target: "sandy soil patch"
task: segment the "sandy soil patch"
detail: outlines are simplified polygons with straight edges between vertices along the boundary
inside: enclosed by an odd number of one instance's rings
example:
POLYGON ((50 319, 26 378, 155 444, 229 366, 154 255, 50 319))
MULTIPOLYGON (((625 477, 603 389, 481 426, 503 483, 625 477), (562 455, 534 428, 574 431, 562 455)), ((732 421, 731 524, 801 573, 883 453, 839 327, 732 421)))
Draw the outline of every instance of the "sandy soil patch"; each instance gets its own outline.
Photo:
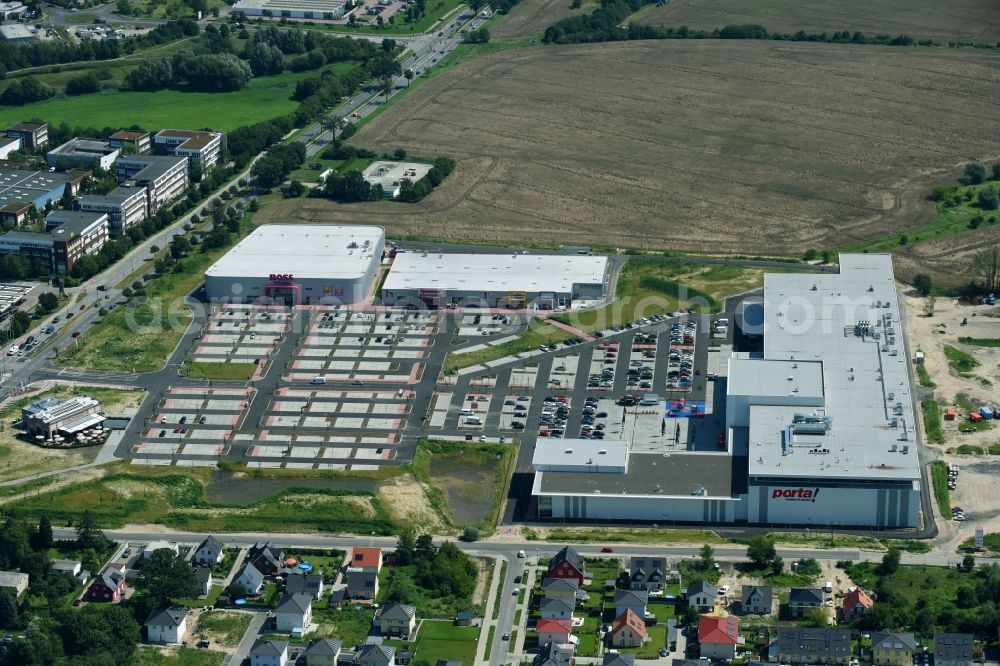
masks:
POLYGON ((404 475, 385 482, 378 486, 378 495, 389 512, 398 521, 422 527, 423 531, 432 532, 439 530, 443 527, 443 522, 431 505, 428 500, 424 484, 420 483, 411 475, 404 475))
POLYGON ((366 517, 375 516, 377 512, 373 506, 371 497, 362 496, 332 496, 313 494, 305 494, 303 495, 284 495, 281 499, 281 503, 293 504, 297 507, 320 509, 326 507, 346 503, 354 505, 360 509, 366 517))

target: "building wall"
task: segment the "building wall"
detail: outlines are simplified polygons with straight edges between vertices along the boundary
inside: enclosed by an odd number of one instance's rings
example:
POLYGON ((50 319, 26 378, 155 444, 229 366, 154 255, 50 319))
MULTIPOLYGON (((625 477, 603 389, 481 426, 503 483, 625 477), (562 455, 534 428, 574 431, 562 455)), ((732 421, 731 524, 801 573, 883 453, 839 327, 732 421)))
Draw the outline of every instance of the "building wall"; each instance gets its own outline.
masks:
POLYGON ((592 495, 575 496, 551 496, 551 519, 624 519, 658 521, 710 522, 729 523, 735 520, 738 501, 696 497, 651 497, 592 495))
POLYGON ((20 150, 21 146, 21 142, 20 137, 14 137, 18 141, 14 141, 5 146, 0 147, 0 159, 5 159, 9 158, 10 154, 15 151, 20 150))
POLYGON ((114 235, 121 235, 129 229, 145 220, 147 216, 147 203, 145 193, 141 192, 122 203, 109 202, 99 198, 92 199, 85 197, 79 200, 80 209, 84 211, 107 213, 109 217, 110 229, 114 235))
POLYGON ((910 666, 913 662, 913 654, 910 650, 901 648, 897 649, 892 649, 881 648, 873 650, 873 661, 876 666, 910 666))
POLYGON ((840 526, 913 527, 918 525, 920 504, 919 490, 912 486, 870 485, 860 484, 854 487, 825 482, 816 483, 755 485, 752 480, 747 501, 748 519, 750 523, 840 526), (776 491, 794 491, 795 497, 774 496, 776 491), (813 496, 807 498, 799 497, 799 488, 812 492, 813 496))
POLYGON ((627 626, 612 634, 612 644, 616 647, 637 647, 641 646, 643 642, 642 638, 629 627, 627 626))
POLYGON ((186 618, 179 627, 155 625, 147 625, 147 632, 148 642, 153 643, 157 643, 172 644, 179 643, 186 629, 186 618))
MULTIPOLYGON (((340 7, 331 12, 327 12, 296 10, 270 11, 270 15, 276 17, 325 20, 333 20, 342 17, 345 13, 344 7, 340 7)), ((241 11, 248 17, 252 16, 256 17, 265 15, 266 8, 256 7, 250 7, 244 8, 236 7, 233 11, 241 11)))
POLYGON ((735 644, 709 643, 700 643, 700 657, 707 658, 715 661, 730 660, 735 658, 736 648, 735 644))
POLYGON ((327 303, 332 304, 353 304, 365 302, 374 282, 380 261, 378 253, 372 259, 364 275, 355 279, 294 279, 288 283, 273 283, 266 274, 251 278, 241 278, 221 276, 206 276, 206 294, 210 300, 228 302, 254 302, 264 297, 271 287, 293 289, 293 293, 298 293, 301 304, 327 303))

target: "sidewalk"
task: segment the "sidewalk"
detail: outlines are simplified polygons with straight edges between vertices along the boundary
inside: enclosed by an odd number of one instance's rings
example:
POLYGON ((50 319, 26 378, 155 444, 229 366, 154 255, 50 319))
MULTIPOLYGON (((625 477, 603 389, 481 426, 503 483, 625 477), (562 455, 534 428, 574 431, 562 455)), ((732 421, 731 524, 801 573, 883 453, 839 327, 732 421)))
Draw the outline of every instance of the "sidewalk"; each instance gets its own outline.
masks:
MULTIPOLYGON (((489 628, 497 623, 493 618, 493 612, 495 605, 499 602, 498 595, 502 563, 507 561, 498 556, 494 556, 495 565, 487 597, 483 620, 476 651, 475 666, 489 666, 491 654, 485 654, 487 648, 489 628)), ((495 629, 494 641, 499 639, 495 629)), ((510 567, 508 564, 508 576, 510 567)))

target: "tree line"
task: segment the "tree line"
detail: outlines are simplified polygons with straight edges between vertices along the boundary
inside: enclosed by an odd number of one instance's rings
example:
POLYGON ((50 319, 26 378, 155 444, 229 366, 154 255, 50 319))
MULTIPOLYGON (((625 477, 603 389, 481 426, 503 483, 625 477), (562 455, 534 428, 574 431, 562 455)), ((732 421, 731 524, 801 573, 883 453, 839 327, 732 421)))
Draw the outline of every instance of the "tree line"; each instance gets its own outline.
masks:
MULTIPOLYGON (((343 173, 331 172, 327 177, 324 187, 315 191, 318 196, 323 196, 339 203, 348 203, 381 200, 384 195, 382 185, 370 185, 359 170, 349 170, 343 173)), ((442 156, 435 159, 432 167, 424 177, 416 181, 405 177, 400 183, 399 201, 410 203, 420 202, 452 172, 455 166, 455 161, 449 157, 442 156)), ((405 153, 396 159, 405 159, 405 153)))
POLYGON ((766 39, 782 41, 798 41, 906 46, 917 44, 928 46, 936 44, 931 40, 918 41, 907 35, 892 36, 885 34, 870 36, 858 31, 845 31, 810 33, 801 30, 795 33, 771 32, 759 24, 731 25, 711 30, 694 30, 686 26, 670 27, 624 24, 627 18, 654 0, 601 0, 600 6, 589 14, 564 18, 545 29, 542 42, 559 44, 662 39, 766 39))

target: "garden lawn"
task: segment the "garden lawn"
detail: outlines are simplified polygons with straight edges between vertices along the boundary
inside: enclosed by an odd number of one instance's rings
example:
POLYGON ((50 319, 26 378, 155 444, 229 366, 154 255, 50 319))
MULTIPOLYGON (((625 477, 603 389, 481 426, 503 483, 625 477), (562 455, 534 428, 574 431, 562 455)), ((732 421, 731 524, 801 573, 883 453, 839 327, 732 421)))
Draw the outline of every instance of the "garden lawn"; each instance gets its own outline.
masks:
POLYGON ((479 627, 465 627, 455 626, 449 621, 424 621, 419 630, 415 647, 415 657, 425 658, 432 661, 438 659, 459 661, 464 665, 470 665, 474 663, 479 631, 479 627))
POLYGON ((227 131, 293 112, 299 104, 290 98, 298 82, 319 72, 301 72, 255 78, 248 87, 240 91, 221 93, 184 92, 173 90, 164 90, 153 92, 119 92, 68 97, 60 96, 25 106, 0 108, 0 122, 7 126, 27 118, 39 118, 51 124, 66 122, 73 126, 83 123, 93 127, 114 127, 134 125, 155 128, 171 127, 196 128, 210 126, 214 129, 227 131))

